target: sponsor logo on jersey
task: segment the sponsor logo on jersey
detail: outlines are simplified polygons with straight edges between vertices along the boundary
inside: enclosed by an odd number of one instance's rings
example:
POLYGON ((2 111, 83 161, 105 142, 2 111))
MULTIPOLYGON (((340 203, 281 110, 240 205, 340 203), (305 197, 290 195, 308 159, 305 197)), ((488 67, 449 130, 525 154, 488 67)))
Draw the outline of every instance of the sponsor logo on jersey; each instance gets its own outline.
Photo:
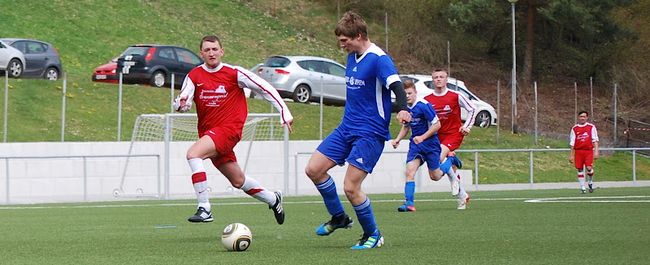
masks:
POLYGON ((365 86, 365 80, 359 79, 353 78, 355 77, 350 77, 346 76, 345 79, 346 79, 346 83, 350 86, 365 86))
POLYGON ((214 107, 219 106, 223 99, 227 97, 228 94, 226 90, 224 85, 218 85, 216 88, 212 89, 205 89, 201 90, 199 97, 200 100, 204 101, 206 106, 210 107, 214 107))

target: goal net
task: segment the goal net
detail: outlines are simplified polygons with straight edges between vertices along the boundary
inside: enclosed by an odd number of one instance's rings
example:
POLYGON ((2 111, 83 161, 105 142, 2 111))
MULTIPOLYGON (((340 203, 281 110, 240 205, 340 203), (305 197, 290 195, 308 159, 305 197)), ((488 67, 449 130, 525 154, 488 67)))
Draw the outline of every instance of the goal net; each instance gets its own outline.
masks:
MULTIPOLYGON (((143 114, 137 117, 134 126, 127 156, 124 166, 119 186, 113 192, 114 196, 126 196, 169 197, 170 189, 171 163, 179 164, 177 160, 184 160, 187 148, 198 139, 197 126, 197 117, 195 113, 185 114, 143 114), (164 179, 157 176, 153 178, 150 173, 146 178, 147 166, 138 165, 135 155, 144 153, 156 153, 162 155, 164 179), (178 158, 181 154, 183 158, 178 158)), ((280 122, 280 113, 249 113, 243 129, 242 138, 235 151, 242 170, 246 173, 251 159, 251 155, 255 142, 268 141, 281 141, 285 147, 285 158, 288 145, 288 133, 280 122)), ((154 172, 161 169, 152 168, 148 172, 154 172)), ((186 161, 179 161, 185 164, 183 168, 187 171, 186 161)), ((285 169, 289 167, 285 164, 285 169)))

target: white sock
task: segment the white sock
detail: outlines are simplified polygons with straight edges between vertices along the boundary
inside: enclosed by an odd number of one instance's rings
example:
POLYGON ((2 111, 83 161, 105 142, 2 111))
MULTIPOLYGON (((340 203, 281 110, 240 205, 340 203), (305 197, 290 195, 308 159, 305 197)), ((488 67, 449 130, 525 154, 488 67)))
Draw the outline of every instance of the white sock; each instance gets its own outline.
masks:
POLYGON ((459 188, 459 192, 457 196, 460 198, 464 197, 467 194, 460 181, 459 177, 456 172, 455 172, 453 167, 451 167, 448 172, 446 172, 448 177, 450 181, 457 181, 458 183, 459 188))
POLYGON ((196 207, 203 207, 207 211, 211 211, 211 205, 209 201, 209 195, 208 191, 207 178, 203 164, 202 159, 198 158, 193 158, 188 160, 188 163, 193 173, 192 176, 192 181, 196 196, 197 196, 198 206, 196 207))
POLYGON ((580 184, 580 188, 583 189, 585 188, 585 179, 584 174, 583 172, 579 172, 578 175, 578 180, 580 184))
POLYGON ((271 206, 275 204, 276 200, 276 196, 273 192, 269 191, 260 185, 258 181, 254 179, 249 177, 245 177, 244 183, 241 188, 241 189, 249 195, 260 201, 264 202, 271 206))

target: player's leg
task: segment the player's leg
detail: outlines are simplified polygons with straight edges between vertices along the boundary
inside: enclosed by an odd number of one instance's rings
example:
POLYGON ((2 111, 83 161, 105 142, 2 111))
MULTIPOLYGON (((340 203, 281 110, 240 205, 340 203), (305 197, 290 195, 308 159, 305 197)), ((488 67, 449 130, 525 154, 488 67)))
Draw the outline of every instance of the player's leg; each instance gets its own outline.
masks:
POLYGON ((322 236, 328 235, 340 228, 351 228, 353 221, 345 212, 343 206, 339 198, 334 180, 327 172, 337 164, 343 164, 349 151, 342 136, 336 128, 319 146, 317 150, 312 155, 305 169, 306 174, 314 184, 321 195, 328 212, 331 216, 330 220, 322 224, 316 228, 316 234, 322 236))
POLYGON ((587 177, 587 181, 588 189, 590 193, 593 193, 594 189, 593 188, 593 179, 594 173, 593 162, 594 158, 593 155, 593 151, 590 150, 585 152, 585 164, 587 177))
POLYGON ((355 140, 349 156, 346 160, 349 164, 344 181, 344 189, 346 196, 354 208, 358 220, 364 232, 361 239, 357 243, 350 248, 353 249, 368 249, 382 247, 384 239, 377 226, 370 199, 361 189, 361 185, 367 174, 372 173, 373 169, 380 157, 384 146, 384 141, 377 139, 365 137, 360 137, 355 140))
POLYGON ((408 161, 406 165, 405 174, 405 185, 404 189, 405 199, 405 203, 397 208, 399 212, 409 212, 416 211, 414 204, 415 185, 415 181, 414 177, 419 167, 422 163, 419 158, 415 158, 415 159, 408 161))
POLYGON ((584 152, 581 151, 583 150, 576 150, 575 152, 575 156, 574 160, 575 164, 575 167, 577 171, 577 176, 580 187, 581 194, 582 193, 586 193, 585 182, 585 176, 584 172, 585 160, 584 152))
POLYGON ((191 222, 209 222, 213 221, 213 217, 211 213, 211 205, 209 201, 209 195, 207 189, 208 188, 206 171, 203 163, 203 159, 218 155, 212 139, 208 135, 204 135, 187 150, 186 158, 192 172, 192 176, 191 177, 198 203, 197 210, 195 214, 187 219, 191 222))
POLYGON ((452 168, 453 164, 453 157, 448 157, 450 150, 447 143, 441 141, 440 149, 441 147, 440 156, 440 168, 443 173, 447 175, 450 182, 452 196, 457 196, 459 192, 459 182, 455 173, 455 172, 451 174, 447 174, 452 168))
POLYGON ((236 161, 234 153, 227 154, 221 157, 228 157, 228 159, 223 159, 221 163, 218 161, 214 161, 216 167, 230 182, 233 187, 243 190, 245 193, 254 198, 269 205, 269 209, 273 209, 274 216, 278 224, 283 224, 285 215, 282 205, 282 193, 278 191, 272 192, 262 186, 256 179, 245 176, 239 165, 236 161))

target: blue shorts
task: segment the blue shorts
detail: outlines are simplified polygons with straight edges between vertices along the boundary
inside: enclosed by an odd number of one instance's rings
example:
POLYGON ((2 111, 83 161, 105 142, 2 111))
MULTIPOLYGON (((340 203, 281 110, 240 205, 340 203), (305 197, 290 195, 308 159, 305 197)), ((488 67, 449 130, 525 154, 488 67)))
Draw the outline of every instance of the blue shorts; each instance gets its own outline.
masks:
POLYGON ((440 167, 440 154, 441 150, 439 144, 436 149, 436 147, 424 149, 420 148, 425 146, 421 144, 416 144, 411 141, 409 147, 409 151, 408 151, 406 163, 410 162, 417 158, 426 163, 429 170, 432 171, 440 167))
POLYGON ((368 173, 372 173, 374 167, 378 161, 384 149, 384 140, 376 136, 367 136, 353 135, 346 131, 337 128, 329 135, 328 135, 318 147, 317 150, 340 166, 346 162, 368 173))

